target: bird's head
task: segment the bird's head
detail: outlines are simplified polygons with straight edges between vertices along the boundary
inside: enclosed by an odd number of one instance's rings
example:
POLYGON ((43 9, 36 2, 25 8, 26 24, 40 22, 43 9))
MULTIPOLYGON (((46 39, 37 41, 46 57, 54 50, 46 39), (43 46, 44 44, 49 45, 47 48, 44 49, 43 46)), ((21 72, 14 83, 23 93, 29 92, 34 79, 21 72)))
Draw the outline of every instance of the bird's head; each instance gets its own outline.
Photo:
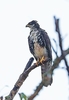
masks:
POLYGON ((30 22, 25 26, 31 28, 32 29, 36 28, 37 29, 40 27, 36 20, 34 20, 30 22))

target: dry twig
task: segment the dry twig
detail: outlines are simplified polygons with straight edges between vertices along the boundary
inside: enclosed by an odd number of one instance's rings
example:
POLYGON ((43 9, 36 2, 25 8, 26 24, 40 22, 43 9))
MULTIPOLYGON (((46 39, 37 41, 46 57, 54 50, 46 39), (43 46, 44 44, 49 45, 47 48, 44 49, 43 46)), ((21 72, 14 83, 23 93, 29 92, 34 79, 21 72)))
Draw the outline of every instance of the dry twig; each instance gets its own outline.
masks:
POLYGON ((67 70, 69 76, 69 67, 66 59, 64 55, 63 48, 61 35, 59 25, 59 19, 56 19, 55 15, 54 17, 55 25, 55 29, 58 34, 59 44, 61 51, 61 53, 65 62, 65 63, 67 70))

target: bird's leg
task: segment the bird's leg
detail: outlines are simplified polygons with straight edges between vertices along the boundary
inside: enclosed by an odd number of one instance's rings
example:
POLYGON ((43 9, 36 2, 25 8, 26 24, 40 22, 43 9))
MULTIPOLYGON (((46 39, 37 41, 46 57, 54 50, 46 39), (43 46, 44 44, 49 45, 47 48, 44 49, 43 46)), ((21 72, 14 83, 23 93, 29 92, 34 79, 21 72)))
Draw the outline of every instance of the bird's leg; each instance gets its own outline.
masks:
POLYGON ((45 62, 47 58, 44 56, 42 56, 41 60, 40 58, 40 62, 42 65, 44 60, 45 62))

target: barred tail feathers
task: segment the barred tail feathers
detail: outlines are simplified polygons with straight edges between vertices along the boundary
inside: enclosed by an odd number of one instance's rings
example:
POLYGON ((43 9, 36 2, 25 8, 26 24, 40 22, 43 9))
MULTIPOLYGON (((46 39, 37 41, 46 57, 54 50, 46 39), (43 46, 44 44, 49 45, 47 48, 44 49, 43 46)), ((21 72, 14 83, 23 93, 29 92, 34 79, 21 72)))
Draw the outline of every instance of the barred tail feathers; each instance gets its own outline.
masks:
POLYGON ((43 85, 47 87, 47 86, 52 84, 52 73, 51 72, 52 62, 48 62, 45 64, 41 65, 41 69, 42 79, 43 85))

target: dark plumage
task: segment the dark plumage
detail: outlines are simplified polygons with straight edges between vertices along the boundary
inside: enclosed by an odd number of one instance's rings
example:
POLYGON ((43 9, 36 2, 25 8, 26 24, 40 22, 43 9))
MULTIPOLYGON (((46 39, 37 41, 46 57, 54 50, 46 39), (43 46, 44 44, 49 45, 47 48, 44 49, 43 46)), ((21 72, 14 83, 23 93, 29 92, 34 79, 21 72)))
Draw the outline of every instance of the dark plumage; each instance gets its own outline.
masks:
POLYGON ((30 26, 34 25, 35 28, 39 29, 40 26, 39 25, 36 20, 34 20, 30 22, 26 25, 32 25, 30 26))
POLYGON ((45 87, 46 86, 51 85, 52 81, 51 68, 52 66, 52 57, 51 44, 50 40, 47 34, 48 33, 44 31, 46 30, 41 29, 39 23, 38 25, 37 21, 34 20, 30 22, 25 26, 30 28, 30 34, 28 38, 29 47, 30 51, 38 62, 38 60, 42 61, 41 60, 44 56, 44 59, 50 58, 51 60, 51 61, 48 62, 42 65, 41 66, 42 77, 42 81, 45 87))

